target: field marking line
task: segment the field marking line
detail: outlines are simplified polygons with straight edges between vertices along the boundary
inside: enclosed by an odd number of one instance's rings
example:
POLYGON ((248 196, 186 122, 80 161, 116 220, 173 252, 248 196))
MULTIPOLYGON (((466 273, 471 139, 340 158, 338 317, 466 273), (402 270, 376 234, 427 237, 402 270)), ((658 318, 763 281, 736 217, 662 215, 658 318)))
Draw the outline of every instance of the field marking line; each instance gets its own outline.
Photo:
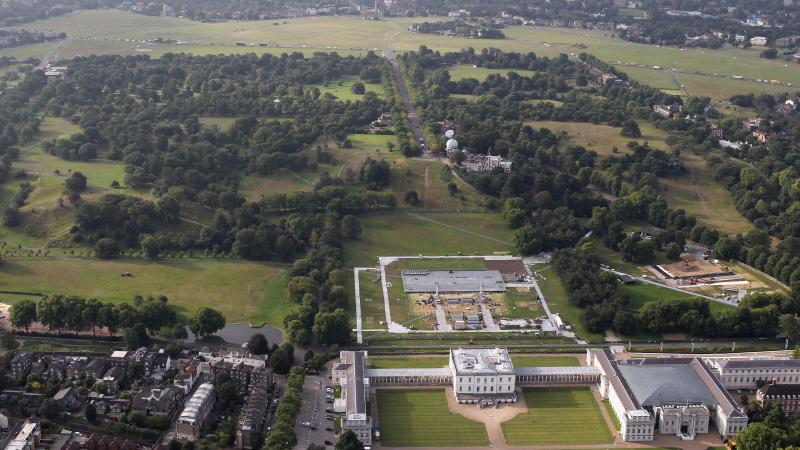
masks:
POLYGON ((445 223, 439 221, 431 218, 427 217, 408 211, 405 213, 417 218, 434 223, 441 226, 472 235, 478 237, 501 244, 506 245, 513 245, 512 243, 475 232, 459 227, 445 223))
POLYGON ((385 270, 385 266, 381 265, 380 268, 381 283, 383 292, 384 299, 385 315, 386 322, 388 327, 392 321, 391 317, 389 296, 388 291, 386 274, 385 270))

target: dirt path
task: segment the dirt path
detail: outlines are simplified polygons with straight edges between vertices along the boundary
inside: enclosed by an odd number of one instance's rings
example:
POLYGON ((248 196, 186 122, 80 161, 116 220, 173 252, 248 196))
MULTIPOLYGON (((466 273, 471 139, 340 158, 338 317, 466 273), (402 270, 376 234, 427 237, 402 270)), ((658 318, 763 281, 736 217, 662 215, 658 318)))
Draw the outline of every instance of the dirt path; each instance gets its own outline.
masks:
POLYGON ((427 208, 428 206, 429 183, 429 181, 430 167, 426 167, 425 169, 424 178, 424 184, 425 188, 424 195, 424 207, 427 208))

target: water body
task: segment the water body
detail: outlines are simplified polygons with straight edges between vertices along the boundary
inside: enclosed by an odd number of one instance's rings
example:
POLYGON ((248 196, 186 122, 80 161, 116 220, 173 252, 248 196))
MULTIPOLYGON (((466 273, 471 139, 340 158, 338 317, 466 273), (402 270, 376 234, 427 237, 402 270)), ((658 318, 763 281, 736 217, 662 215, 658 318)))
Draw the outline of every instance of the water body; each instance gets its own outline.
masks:
MULTIPOLYGON (((216 336, 222 339, 226 342, 233 345, 238 346, 248 341, 250 337, 256 334, 261 333, 265 336, 270 346, 274 343, 280 345, 283 341, 283 335, 282 330, 272 326, 266 325, 256 328, 251 327, 247 324, 237 323, 231 323, 226 325, 223 329, 217 332, 216 336)), ((196 340, 196 336, 191 331, 187 329, 189 335, 185 342, 193 344, 196 340)))

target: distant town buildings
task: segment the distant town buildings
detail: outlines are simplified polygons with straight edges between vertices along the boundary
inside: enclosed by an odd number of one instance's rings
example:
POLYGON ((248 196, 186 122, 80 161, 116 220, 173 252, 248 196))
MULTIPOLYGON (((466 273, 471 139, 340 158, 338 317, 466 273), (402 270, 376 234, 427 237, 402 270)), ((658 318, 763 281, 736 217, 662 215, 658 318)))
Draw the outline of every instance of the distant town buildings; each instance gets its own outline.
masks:
POLYGON ((21 429, 5 448, 5 450, 36 450, 40 443, 41 439, 41 428, 38 422, 26 421, 21 429))
POLYGON ((670 118, 682 111, 682 105, 675 103, 670 105, 660 104, 653 105, 653 112, 665 118, 670 118))

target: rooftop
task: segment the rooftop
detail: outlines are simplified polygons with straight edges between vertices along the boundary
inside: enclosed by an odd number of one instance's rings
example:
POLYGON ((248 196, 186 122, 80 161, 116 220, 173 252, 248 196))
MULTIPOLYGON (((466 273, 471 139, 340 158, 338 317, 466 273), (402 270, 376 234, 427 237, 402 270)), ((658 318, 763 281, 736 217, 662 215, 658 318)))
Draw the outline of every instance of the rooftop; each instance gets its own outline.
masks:
POLYGON ((514 375, 514 370, 513 365, 506 348, 459 348, 457 349, 451 349, 450 358, 456 375, 514 375))
POLYGON ((495 270, 415 270, 413 271, 403 271, 402 276, 404 292, 409 293, 431 293, 438 292, 443 293, 466 292, 505 292, 507 289, 500 272, 495 270))
POLYGON ((214 386, 209 383, 202 383, 197 389, 191 398, 187 401, 184 409, 180 415, 179 422, 187 424, 195 424, 202 417, 199 417, 199 412, 202 406, 212 394, 214 396, 214 386))
POLYGON ((727 360, 719 361, 719 367, 727 369, 750 369, 757 368, 761 369, 778 368, 800 368, 800 360, 790 359, 731 359, 727 360))
POLYGON ((687 364, 634 364, 618 364, 618 368, 631 390, 637 401, 643 406, 656 406, 667 404, 701 403, 707 405, 716 406, 717 402, 714 396, 700 379, 691 366, 687 364))

